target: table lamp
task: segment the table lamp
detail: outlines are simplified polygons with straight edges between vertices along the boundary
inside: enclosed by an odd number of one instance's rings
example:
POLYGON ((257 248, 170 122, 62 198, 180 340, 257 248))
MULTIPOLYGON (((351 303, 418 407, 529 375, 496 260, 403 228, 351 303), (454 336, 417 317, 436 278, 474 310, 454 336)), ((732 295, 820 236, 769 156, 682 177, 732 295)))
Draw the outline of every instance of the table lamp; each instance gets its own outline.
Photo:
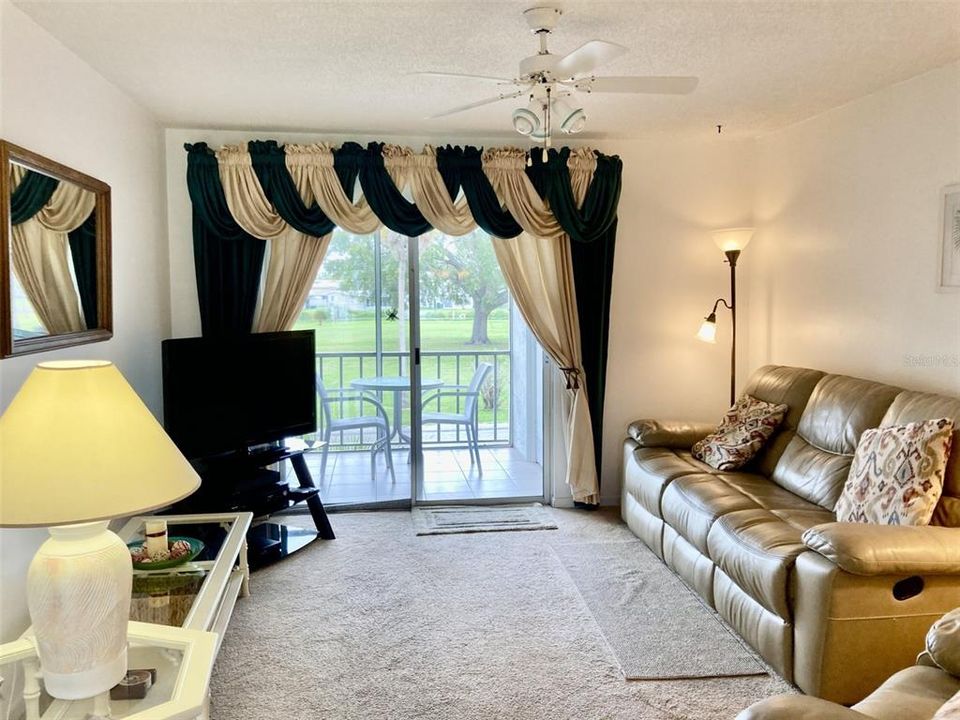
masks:
POLYGON ((117 684, 127 672, 127 631, 132 581, 132 565, 127 546, 108 527, 108 519, 154 510, 190 495, 199 485, 199 477, 114 365, 106 361, 62 361, 41 363, 33 370, 0 419, 0 527, 48 526, 51 537, 39 548, 28 569, 27 600, 47 692, 54 697, 69 700, 96 696, 117 684))
POLYGON ((711 311, 704 319, 695 337, 705 342, 716 343, 716 335, 717 321, 716 314, 718 307, 722 304, 731 311, 732 334, 731 343, 730 388, 730 401, 731 407, 735 400, 736 364, 736 267, 741 251, 749 244, 754 232, 754 228, 732 228, 712 232, 713 239, 718 248, 723 251, 730 268, 730 303, 722 298, 717 299, 711 311))

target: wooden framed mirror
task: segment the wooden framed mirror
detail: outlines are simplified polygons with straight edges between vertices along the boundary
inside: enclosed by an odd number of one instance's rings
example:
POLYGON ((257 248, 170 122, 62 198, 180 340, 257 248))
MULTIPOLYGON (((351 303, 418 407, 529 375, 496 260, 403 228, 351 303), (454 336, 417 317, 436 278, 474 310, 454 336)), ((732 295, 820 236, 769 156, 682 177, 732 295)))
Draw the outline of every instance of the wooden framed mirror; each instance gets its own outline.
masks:
POLYGON ((0 139, 0 228, 4 229, 0 249, 0 358, 107 340, 112 336, 111 230, 110 187, 105 182, 0 139))

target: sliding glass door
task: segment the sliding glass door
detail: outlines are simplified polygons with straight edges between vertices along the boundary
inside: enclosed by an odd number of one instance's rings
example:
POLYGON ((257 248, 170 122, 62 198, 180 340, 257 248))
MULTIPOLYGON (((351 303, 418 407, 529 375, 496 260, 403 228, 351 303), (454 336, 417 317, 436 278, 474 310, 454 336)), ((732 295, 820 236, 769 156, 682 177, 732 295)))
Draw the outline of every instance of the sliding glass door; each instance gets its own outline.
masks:
POLYGON ((482 502, 543 498, 542 435, 542 383, 527 381, 541 370, 537 346, 513 305, 489 236, 479 230, 465 236, 453 237, 434 231, 418 238, 417 267, 421 383, 422 475, 413 491, 417 503, 482 502))
POLYGON ((370 236, 357 236, 337 230, 296 327, 316 329, 319 429, 307 458, 325 505, 358 507, 407 506, 413 503, 493 502, 543 497, 541 352, 512 303, 495 258, 490 238, 479 231, 457 239, 433 232, 413 240, 383 229, 370 236))

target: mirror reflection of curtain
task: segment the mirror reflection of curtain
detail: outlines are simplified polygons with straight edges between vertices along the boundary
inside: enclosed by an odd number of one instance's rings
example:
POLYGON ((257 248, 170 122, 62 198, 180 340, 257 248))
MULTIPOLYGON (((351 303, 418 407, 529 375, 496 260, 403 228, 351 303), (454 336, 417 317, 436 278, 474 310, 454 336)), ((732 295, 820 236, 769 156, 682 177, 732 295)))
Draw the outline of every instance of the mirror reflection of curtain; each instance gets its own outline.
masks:
POLYGON ((80 306, 68 257, 68 233, 78 230, 91 216, 97 200, 94 194, 72 183, 57 181, 14 164, 11 168, 11 188, 12 229, 11 252, 13 269, 38 317, 51 335, 81 331, 87 328, 80 306), (50 192, 50 180, 57 184, 50 192), (47 201, 39 204, 46 194, 47 201))
POLYGON ((81 304, 82 312, 87 329, 96 329, 99 325, 97 287, 97 243, 96 212, 91 212, 87 219, 76 229, 68 233, 69 244, 73 262, 74 273, 81 304))

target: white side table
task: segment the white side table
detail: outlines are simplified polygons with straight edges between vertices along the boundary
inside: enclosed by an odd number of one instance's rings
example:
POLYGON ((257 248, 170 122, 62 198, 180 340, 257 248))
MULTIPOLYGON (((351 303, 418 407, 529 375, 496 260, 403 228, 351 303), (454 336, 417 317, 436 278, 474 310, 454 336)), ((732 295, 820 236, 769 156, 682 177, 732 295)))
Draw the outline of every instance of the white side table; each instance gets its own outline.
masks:
POLYGON ((92 714, 99 717, 133 720, 193 720, 207 717, 209 681, 218 643, 216 633, 130 621, 128 626, 129 668, 156 668, 157 680, 143 699, 127 700, 111 700, 108 692, 94 698, 74 701, 54 700, 41 710, 40 664, 34 639, 29 633, 17 640, 0 646, 0 673, 10 687, 18 678, 18 673, 22 672, 24 719, 29 720, 81 720, 92 714))

